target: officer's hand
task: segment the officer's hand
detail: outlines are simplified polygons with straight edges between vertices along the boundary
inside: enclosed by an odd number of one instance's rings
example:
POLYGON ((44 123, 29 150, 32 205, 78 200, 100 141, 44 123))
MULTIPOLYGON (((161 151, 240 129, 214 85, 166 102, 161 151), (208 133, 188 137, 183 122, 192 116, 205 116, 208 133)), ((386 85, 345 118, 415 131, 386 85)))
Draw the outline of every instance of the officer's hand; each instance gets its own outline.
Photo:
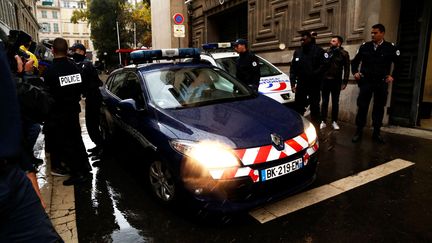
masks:
POLYGON ((296 86, 293 86, 292 88, 292 92, 295 93, 296 93, 296 86))
POLYGON ((361 79, 361 75, 360 72, 358 72, 354 74, 355 81, 356 80, 360 80, 361 79))
POLYGON ((348 86, 346 84, 342 84, 341 86, 341 90, 343 90, 348 86))
POLYGON ((387 75, 385 81, 386 83, 390 83, 394 81, 393 77, 391 75, 387 75))

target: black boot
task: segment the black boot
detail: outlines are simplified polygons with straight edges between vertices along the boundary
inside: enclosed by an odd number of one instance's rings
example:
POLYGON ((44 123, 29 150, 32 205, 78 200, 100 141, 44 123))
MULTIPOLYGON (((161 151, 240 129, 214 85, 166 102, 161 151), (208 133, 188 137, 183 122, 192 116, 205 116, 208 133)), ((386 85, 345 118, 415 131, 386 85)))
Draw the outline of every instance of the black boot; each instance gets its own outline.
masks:
POLYGON ((363 128, 359 127, 358 127, 355 134, 352 138, 352 142, 355 143, 359 142, 361 140, 363 131, 363 128))
POLYGON ((380 144, 384 144, 385 142, 385 141, 380 134, 380 128, 374 128, 373 134, 372 137, 373 141, 380 144))

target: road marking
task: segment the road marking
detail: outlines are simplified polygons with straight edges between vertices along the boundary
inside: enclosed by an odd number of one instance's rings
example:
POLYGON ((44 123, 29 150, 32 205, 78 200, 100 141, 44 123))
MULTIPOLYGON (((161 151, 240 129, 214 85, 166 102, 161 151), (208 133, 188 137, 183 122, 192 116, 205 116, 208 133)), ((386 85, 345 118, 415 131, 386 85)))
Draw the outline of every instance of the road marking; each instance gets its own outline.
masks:
POLYGON ((412 162, 400 159, 396 159, 386 163, 364 171, 352 176, 347 177, 311 190, 295 195, 277 202, 275 202, 253 210, 248 213, 261 223, 265 223, 277 218, 288 214, 309 206, 333 197, 360 186, 388 175, 408 167, 414 165, 412 162))

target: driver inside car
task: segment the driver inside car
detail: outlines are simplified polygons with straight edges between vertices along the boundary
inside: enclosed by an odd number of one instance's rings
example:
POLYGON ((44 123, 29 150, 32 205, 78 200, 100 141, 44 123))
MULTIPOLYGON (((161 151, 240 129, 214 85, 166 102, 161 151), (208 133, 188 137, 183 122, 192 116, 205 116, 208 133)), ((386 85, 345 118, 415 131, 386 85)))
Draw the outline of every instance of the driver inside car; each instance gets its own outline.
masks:
MULTIPOLYGON (((184 101, 188 101, 194 99, 200 99, 203 95, 203 91, 210 88, 212 81, 208 73, 204 70, 200 70, 197 74, 197 76, 191 72, 184 72, 178 74, 181 78, 176 77, 176 81, 179 81, 177 87, 181 96, 184 101)), ((176 75, 177 76, 177 72, 176 75)))

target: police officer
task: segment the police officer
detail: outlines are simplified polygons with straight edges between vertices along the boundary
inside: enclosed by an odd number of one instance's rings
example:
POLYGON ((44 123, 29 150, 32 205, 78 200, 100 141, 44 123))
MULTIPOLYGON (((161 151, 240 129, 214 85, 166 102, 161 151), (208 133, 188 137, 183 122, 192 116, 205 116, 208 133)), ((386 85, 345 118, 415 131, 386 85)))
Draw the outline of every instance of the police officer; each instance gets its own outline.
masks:
POLYGON ((317 129, 320 122, 320 109, 319 105, 320 101, 320 89, 324 67, 324 50, 313 43, 313 36, 308 32, 303 32, 301 35, 301 48, 296 50, 294 53, 290 70, 290 77, 291 87, 295 95, 294 109, 299 113, 303 115, 308 105, 310 105, 311 117, 312 122, 317 129))
POLYGON ((335 131, 341 129, 337 123, 338 119, 339 105, 339 101, 340 91, 345 89, 347 85, 350 72, 349 73, 350 63, 350 58, 348 52, 344 50, 342 46, 343 38, 336 35, 331 38, 330 42, 330 46, 324 54, 324 57, 326 65, 322 87, 322 100, 321 109, 322 121, 320 125, 320 129, 326 128, 326 122, 328 111, 328 106, 330 94, 332 98, 332 126, 335 131), (341 77, 343 72, 343 78, 341 77))
POLYGON ((352 72, 358 83, 360 90, 357 101, 358 109, 356 120, 357 130, 351 141, 355 143, 362 139, 362 130, 365 125, 369 106, 372 96, 374 97, 374 101, 372 115, 372 119, 374 131, 372 136, 373 140, 379 143, 385 143, 380 134, 380 130, 384 113, 384 107, 387 100, 388 88, 388 84, 394 81, 392 73, 392 66, 397 60, 400 53, 398 49, 391 43, 384 40, 385 28, 382 24, 377 24, 372 26, 371 35, 372 41, 366 42, 361 45, 356 55, 352 61, 352 72), (358 69, 361 62, 361 70, 358 69))
POLYGON ((236 73, 236 77, 241 81, 245 83, 250 86, 253 90, 258 91, 259 84, 260 78, 260 72, 259 61, 257 57, 253 53, 248 50, 247 43, 246 39, 238 39, 233 43, 234 47, 234 50, 239 54, 239 58, 237 59, 236 68, 237 69, 236 73))
POLYGON ((99 78, 96 70, 90 60, 87 59, 85 55, 86 54, 86 50, 85 46, 79 43, 77 43, 72 46, 73 56, 74 61, 81 70, 83 80, 84 88, 83 96, 85 97, 85 118, 87 130, 90 137, 93 142, 96 146, 93 148, 88 150, 91 154, 89 155, 95 155, 96 158, 99 157, 102 151, 102 138, 99 124, 101 101, 102 103, 102 97, 100 92, 99 87, 102 86, 102 82, 99 78))
POLYGON ((80 71, 73 61, 67 58, 68 45, 65 39, 61 38, 56 38, 53 43, 53 52, 54 56, 53 63, 44 74, 45 82, 49 90, 55 101, 52 113, 44 126, 46 138, 49 138, 50 152, 52 163, 58 164, 60 161, 65 163, 70 168, 70 178, 63 182, 64 185, 71 185, 81 183, 88 179, 90 166, 87 158, 87 154, 85 148, 81 135, 81 129, 79 121, 80 105, 79 103, 81 98, 83 81, 81 76, 80 71))

